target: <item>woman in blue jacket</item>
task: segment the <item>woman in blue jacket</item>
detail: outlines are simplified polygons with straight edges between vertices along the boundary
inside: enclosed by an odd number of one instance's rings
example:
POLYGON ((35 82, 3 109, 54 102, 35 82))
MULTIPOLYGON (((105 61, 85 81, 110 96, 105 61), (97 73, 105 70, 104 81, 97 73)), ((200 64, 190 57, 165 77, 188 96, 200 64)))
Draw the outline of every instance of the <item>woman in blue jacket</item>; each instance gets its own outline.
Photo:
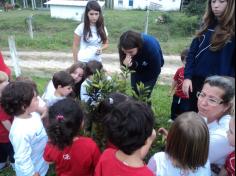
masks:
POLYGON ((163 66, 164 62, 162 53, 159 42, 152 36, 132 31, 127 31, 121 35, 118 47, 121 65, 127 66, 129 69, 135 71, 131 73, 131 85, 133 89, 138 94, 137 88, 137 84, 141 82, 144 86, 148 88, 150 92, 148 98, 150 97, 153 89, 156 83, 158 77, 161 71, 161 67, 163 66))
POLYGON ((185 77, 183 85, 183 91, 186 95, 190 97, 191 109, 192 110, 197 112, 197 98, 196 96, 197 92, 201 90, 205 79, 209 76, 217 75, 222 76, 228 76, 235 77, 234 59, 235 41, 235 0, 208 0, 208 6, 205 14, 203 20, 203 24, 201 28, 198 32, 196 38, 193 39, 188 56, 187 55, 184 78, 185 77))

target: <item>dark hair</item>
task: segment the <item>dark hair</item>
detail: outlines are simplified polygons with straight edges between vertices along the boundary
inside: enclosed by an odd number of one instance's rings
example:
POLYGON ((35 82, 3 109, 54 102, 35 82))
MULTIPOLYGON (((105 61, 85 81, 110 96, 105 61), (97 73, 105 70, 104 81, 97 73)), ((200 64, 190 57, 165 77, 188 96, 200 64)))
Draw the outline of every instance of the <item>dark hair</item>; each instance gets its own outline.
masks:
POLYGON ((227 0, 227 5, 225 10, 222 16, 218 19, 216 19, 211 7, 211 1, 213 0, 208 0, 206 9, 205 13, 203 17, 203 24, 201 28, 197 33, 198 38, 199 37, 205 33, 208 29, 208 27, 213 25, 216 23, 218 23, 215 29, 215 31, 211 39, 211 44, 210 49, 213 51, 217 51, 224 47, 226 43, 234 37, 235 37, 235 0, 227 0))
POLYGON ((66 98, 64 99, 59 101, 54 104, 50 107, 49 108, 48 114, 49 120, 49 125, 47 129, 47 133, 51 143, 56 146, 61 150, 70 145, 73 143, 73 138, 77 136, 79 133, 80 128, 83 121, 83 114, 79 104, 74 100, 70 98, 66 98))
POLYGON ((113 109, 111 113, 106 116, 104 121, 106 134, 110 142, 116 146, 127 155, 130 155, 138 149, 145 145, 147 138, 151 136, 153 130, 154 124, 154 118, 153 113, 150 108, 144 103, 131 100, 121 103, 117 107, 113 109))
POLYGON ((187 48, 183 50, 180 55, 181 57, 181 61, 184 62, 185 62, 189 52, 189 48, 187 48))
POLYGON ((68 73, 65 71, 58 71, 60 72, 56 72, 53 76, 52 81, 55 88, 56 90, 60 84, 62 87, 69 86, 73 86, 74 82, 74 80, 72 76, 68 73))
POLYGON ((76 69, 80 68, 84 70, 86 66, 86 64, 80 61, 77 61, 77 62, 73 64, 68 68, 66 70, 69 74, 74 73, 76 69))
POLYGON ((131 99, 132 99, 132 98, 126 95, 121 93, 116 92, 114 93, 110 93, 104 100, 100 102, 97 108, 98 115, 99 117, 97 118, 101 119, 105 119, 103 118, 114 109, 119 103, 123 103, 131 99))
POLYGON ((224 95, 221 97, 223 100, 225 105, 231 102, 235 95, 235 79, 233 77, 221 76, 211 76, 207 78, 206 79, 204 83, 204 84, 208 84, 213 87, 217 87, 223 90, 224 91, 224 95))
POLYGON ((18 81, 14 81, 16 82, 10 82, 4 89, 2 93, 1 101, 1 105, 5 112, 12 116, 18 116, 24 113, 25 113, 25 109, 30 106, 30 105, 35 93, 34 89, 30 83, 18 81))
POLYGON ((124 61, 126 55, 125 54, 122 50, 123 49, 127 50, 135 48, 138 48, 138 50, 142 48, 143 46, 143 41, 141 35, 142 34, 134 31, 129 30, 129 31, 124 32, 121 36, 119 41, 118 48, 119 52, 120 62, 123 63, 123 59, 124 61))
POLYGON ((16 76, 16 81, 26 82, 32 85, 34 89, 34 90, 37 94, 38 96, 38 90, 36 82, 30 77, 26 76, 18 76, 17 78, 16 76))
POLYGON ((92 75, 96 73, 97 71, 101 71, 103 68, 103 66, 101 62, 94 60, 90 61, 86 64, 86 66, 84 72, 85 78, 87 78, 92 75))
POLYGON ((90 22, 88 16, 88 12, 92 10, 100 12, 99 13, 99 17, 97 23, 96 21, 97 35, 101 37, 101 41, 104 43, 106 42, 107 38, 104 25, 104 19, 103 17, 101 8, 98 2, 94 0, 90 0, 92 1, 88 1, 88 2, 85 9, 84 22, 84 32, 83 30, 84 40, 87 41, 88 41, 88 37, 92 37, 92 33, 90 27, 90 22))
POLYGON ((208 158, 209 144, 209 133, 208 128, 205 122, 197 113, 193 112, 188 112, 186 113, 180 114, 172 125, 170 129, 167 137, 166 152, 170 158, 174 159, 177 163, 178 167, 182 169, 188 169, 195 170, 199 168, 199 167, 203 167, 206 163, 208 158))

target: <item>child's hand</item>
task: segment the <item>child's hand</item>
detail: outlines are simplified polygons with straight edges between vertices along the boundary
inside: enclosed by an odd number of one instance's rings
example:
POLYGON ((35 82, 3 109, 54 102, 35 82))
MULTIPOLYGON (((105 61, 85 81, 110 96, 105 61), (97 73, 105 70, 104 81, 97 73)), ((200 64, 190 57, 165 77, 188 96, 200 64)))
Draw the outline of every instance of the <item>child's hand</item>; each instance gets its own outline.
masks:
POLYGON ((123 62, 124 65, 128 67, 131 67, 132 65, 132 59, 130 55, 126 55, 126 57, 124 61, 123 62))
POLYGON ((161 134, 164 138, 166 140, 168 135, 168 131, 164 128, 160 128, 159 130, 158 128, 158 134, 161 134))

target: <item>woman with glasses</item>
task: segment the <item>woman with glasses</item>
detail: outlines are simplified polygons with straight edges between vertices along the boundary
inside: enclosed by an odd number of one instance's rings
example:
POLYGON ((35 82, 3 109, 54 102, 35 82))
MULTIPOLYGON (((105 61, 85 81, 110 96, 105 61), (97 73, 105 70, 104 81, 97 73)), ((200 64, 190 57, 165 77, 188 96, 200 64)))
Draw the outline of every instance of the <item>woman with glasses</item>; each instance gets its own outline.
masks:
POLYGON ((206 120, 209 130, 210 136, 209 159, 212 165, 213 163, 220 168, 222 167, 228 154, 234 150, 228 142, 227 137, 227 132, 229 129, 229 122, 231 118, 230 112, 232 112, 232 108, 234 108, 232 101, 235 95, 235 82, 234 78, 229 77, 217 76, 211 76, 206 79, 203 86, 202 91, 197 93, 199 114, 206 120))

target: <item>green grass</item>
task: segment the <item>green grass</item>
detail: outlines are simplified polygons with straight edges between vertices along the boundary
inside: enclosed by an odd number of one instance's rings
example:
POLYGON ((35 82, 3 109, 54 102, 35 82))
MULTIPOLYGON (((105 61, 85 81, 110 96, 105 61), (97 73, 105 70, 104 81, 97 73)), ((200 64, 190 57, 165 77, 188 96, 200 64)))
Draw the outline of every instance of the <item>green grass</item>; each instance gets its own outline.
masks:
MULTIPOLYGON (((0 46, 1 50, 8 50, 8 36, 12 35, 15 36, 16 44, 18 50, 35 50, 39 51, 52 50, 72 52, 73 32, 78 25, 78 21, 60 19, 50 18, 50 11, 14 10, 14 11, 4 12, 0 12, 0 46), (29 15, 33 15, 34 40, 30 39, 25 20, 29 15)), ((169 19, 167 23, 163 24, 156 24, 155 19, 160 15, 164 13, 151 11, 149 18, 149 33, 159 39, 164 53, 167 54, 177 54, 184 48, 190 44, 192 38, 191 34, 196 29, 188 28, 185 29, 185 26, 189 26, 196 21, 195 17, 191 17, 190 19, 182 13, 174 12, 165 13, 169 19)), ((109 33, 109 48, 104 52, 110 53, 117 52, 117 45, 121 34, 126 31, 131 29, 139 32, 143 32, 145 27, 146 11, 136 10, 128 11, 108 10, 104 10, 105 23, 109 33)))
MULTIPOLYGON (((166 85, 156 85, 153 91, 152 98, 152 104, 153 104, 152 108, 157 118, 156 119, 155 129, 157 129, 161 127, 167 127, 167 129, 169 125, 167 122, 169 118, 170 114, 170 110, 172 97, 168 96, 169 90, 170 90, 170 86, 166 85)), ((47 84, 49 80, 48 78, 32 77, 33 79, 37 84, 39 92, 41 95, 43 93, 44 89, 47 84)), ((160 137, 158 137, 154 142, 147 157, 146 156, 146 160, 150 158, 155 152, 159 151, 162 144, 160 137)), ((3 172, 0 172, 0 176, 14 176, 14 172, 9 168, 5 168, 3 172)), ((52 169, 53 168, 51 168, 49 176, 54 176, 52 169)))

